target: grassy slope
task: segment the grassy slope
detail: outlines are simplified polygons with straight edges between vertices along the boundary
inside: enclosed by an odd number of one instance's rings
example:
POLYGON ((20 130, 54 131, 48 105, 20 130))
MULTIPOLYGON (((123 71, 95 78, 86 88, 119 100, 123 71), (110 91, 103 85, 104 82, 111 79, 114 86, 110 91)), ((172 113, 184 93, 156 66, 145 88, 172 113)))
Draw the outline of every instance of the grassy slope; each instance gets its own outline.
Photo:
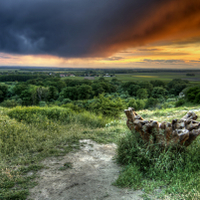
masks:
MULTIPOLYGON (((0 199, 26 199, 29 188, 35 185, 34 179, 38 170, 45 166, 40 166, 40 161, 46 157, 51 156, 61 156, 71 151, 73 151, 79 148, 79 139, 89 138, 101 143, 116 142, 125 135, 127 136, 130 132, 126 126, 126 119, 123 113, 120 120, 105 119, 100 116, 96 116, 90 113, 82 113, 76 114, 66 109, 55 107, 57 108, 39 108, 35 107, 23 108, 19 107, 11 109, 0 108, 0 177, 0 199), (27 172, 32 172, 32 175, 26 176, 27 172)), ((171 191, 180 194, 182 186, 178 185, 174 182, 171 183, 168 181, 169 186, 159 179, 147 179, 141 175, 136 166, 131 168, 134 175, 139 178, 136 182, 134 178, 134 185, 128 185, 131 187, 138 188, 142 188, 147 191, 161 186, 166 188, 169 193, 171 191), (143 180, 141 185, 140 176, 143 180)), ((154 119, 160 121, 166 120, 166 115, 169 121, 173 118, 180 118, 190 109, 197 109, 197 107, 192 108, 181 108, 152 111, 145 110, 138 113, 147 119, 154 119)), ((185 182, 178 181, 178 184, 185 184, 186 194, 195 189, 196 192, 200 191, 198 183, 198 178, 193 188, 191 184, 192 179, 186 184, 189 174, 183 174, 186 178, 185 182)), ((200 110, 196 113, 200 116, 200 110)))
MULTIPOLYGON (((195 200, 200 199, 200 153, 199 155, 200 147, 200 137, 190 146, 182 151, 176 150, 169 150, 162 153, 157 145, 152 148, 144 148, 143 143, 131 134, 128 130, 122 139, 119 140, 117 153, 117 161, 121 164, 125 166, 117 181, 113 184, 123 187, 130 187, 136 189, 141 189, 146 192, 153 192, 162 189, 162 192, 159 197, 165 199, 191 199, 195 200)), ((194 110, 197 115, 200 116, 200 106, 196 107, 186 107, 161 110, 151 111, 142 111, 138 112, 143 118, 156 120, 160 122, 163 121, 167 121, 171 122, 172 119, 178 119, 185 115, 190 110, 194 110)))
POLYGON ((0 189, 0 199, 26 199, 28 192, 28 188, 35 185, 34 180, 36 171, 42 167, 38 162, 46 157, 51 156, 62 156, 69 152, 79 148, 79 139, 90 138, 98 142, 103 143, 116 141, 117 137, 122 130, 121 124, 116 128, 110 124, 105 125, 112 120, 110 119, 106 119, 101 116, 97 116, 91 113, 86 112, 77 114, 69 110, 57 107, 53 108, 42 108, 34 107, 24 108, 19 107, 11 109, 0 108, 0 189), (31 176, 25 176, 29 171, 33 172, 31 176))

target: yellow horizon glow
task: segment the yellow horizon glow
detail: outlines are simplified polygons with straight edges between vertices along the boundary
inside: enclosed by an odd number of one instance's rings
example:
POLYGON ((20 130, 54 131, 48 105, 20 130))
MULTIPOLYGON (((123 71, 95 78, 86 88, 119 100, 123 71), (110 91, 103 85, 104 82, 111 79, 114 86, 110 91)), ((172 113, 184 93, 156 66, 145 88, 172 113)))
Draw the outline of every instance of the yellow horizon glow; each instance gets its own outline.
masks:
MULTIPOLYGON (((108 58, 63 58, 55 56, 47 55, 13 55, 4 53, 0 53, 0 66, 33 66, 60 67, 87 68, 85 67, 91 68, 117 67, 125 67, 129 66, 136 64, 138 67, 144 68, 152 67, 153 63, 156 69, 156 63, 159 63, 163 61, 163 66, 165 61, 169 61, 174 62, 172 68, 176 68, 176 63, 179 69, 181 65, 185 65, 183 67, 191 66, 195 68, 200 68, 200 49, 198 44, 190 44, 178 45, 174 44, 172 45, 161 45, 147 46, 136 48, 127 49, 126 51, 120 52, 113 55, 108 58)), ((167 67, 170 67, 169 63, 167 67)))

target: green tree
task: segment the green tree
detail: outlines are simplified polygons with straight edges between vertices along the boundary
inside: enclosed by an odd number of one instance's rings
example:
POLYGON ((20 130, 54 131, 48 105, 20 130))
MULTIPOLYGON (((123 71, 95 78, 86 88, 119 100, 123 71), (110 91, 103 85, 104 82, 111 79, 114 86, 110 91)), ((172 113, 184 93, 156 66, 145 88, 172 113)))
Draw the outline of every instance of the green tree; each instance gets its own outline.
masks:
POLYGON ((178 79, 173 79, 173 80, 169 82, 167 86, 170 94, 177 95, 175 96, 179 95, 179 94, 182 90, 186 88, 189 82, 190 81, 178 79))
POLYGON ((48 96, 49 89, 46 87, 40 87, 42 86, 36 88, 36 90, 37 96, 39 100, 39 102, 42 101, 46 101, 48 96))
POLYGON ((152 87, 163 87, 164 88, 165 87, 165 83, 163 81, 159 80, 153 80, 149 82, 154 86, 152 87))
POLYGON ((99 98, 95 97, 94 101, 91 103, 90 108, 91 110, 96 112, 97 113, 103 113, 101 114, 113 117, 119 117, 122 110, 123 110, 124 106, 123 102, 122 102, 121 98, 112 99, 109 97, 105 97, 103 96, 105 95, 101 94, 97 97, 99 98))
POLYGON ((94 83, 91 85, 94 93, 94 96, 98 96, 100 94, 104 93, 105 91, 100 83, 94 83))
POLYGON ((78 92, 78 88, 76 87, 67 87, 65 88, 61 91, 60 96, 63 96, 63 98, 69 98, 71 100, 78 100, 78 94, 79 96, 78 92))
POLYGON ((48 95, 47 99, 50 100, 56 100, 58 97, 58 91, 56 87, 52 86, 49 87, 48 95))
POLYGON ((128 87, 128 92, 130 96, 137 96, 137 92, 141 87, 138 85, 133 85, 133 84, 128 87))
POLYGON ((6 98, 8 90, 8 86, 4 84, 0 84, 0 102, 1 102, 6 98))
POLYGON ((158 100, 152 97, 150 97, 149 99, 148 97, 145 107, 147 108, 151 108, 156 107, 156 106, 158 102, 158 100))
POLYGON ((79 86, 78 89, 78 99, 82 100, 87 99, 89 99, 93 97, 93 91, 91 86, 83 84, 84 85, 79 86))
POLYGON ((149 82, 148 81, 144 81, 142 82, 141 82, 138 84, 141 88, 146 89, 149 95, 150 95, 153 89, 153 85, 149 82))
POLYGON ((136 93, 137 98, 141 99, 145 99, 149 96, 148 95, 147 89, 141 88, 142 89, 138 89, 136 93))
POLYGON ((200 87, 198 86, 193 87, 189 88, 186 92, 186 97, 188 101, 193 102, 198 102, 198 99, 199 95, 198 95, 200 92, 200 87))
POLYGON ((168 91, 162 87, 154 87, 152 91, 152 97, 155 98, 161 98, 165 97, 168 93, 168 91))

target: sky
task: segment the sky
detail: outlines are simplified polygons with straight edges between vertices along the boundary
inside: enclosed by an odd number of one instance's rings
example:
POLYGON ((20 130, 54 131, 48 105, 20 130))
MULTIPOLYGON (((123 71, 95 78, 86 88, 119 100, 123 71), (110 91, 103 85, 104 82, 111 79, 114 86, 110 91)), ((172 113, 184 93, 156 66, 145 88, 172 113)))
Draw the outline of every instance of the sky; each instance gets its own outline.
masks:
POLYGON ((163 68, 200 69, 200 0, 102 0, 100 1, 92 0, 7 0, 0 0, 0 66, 34 66, 86 68, 163 68))

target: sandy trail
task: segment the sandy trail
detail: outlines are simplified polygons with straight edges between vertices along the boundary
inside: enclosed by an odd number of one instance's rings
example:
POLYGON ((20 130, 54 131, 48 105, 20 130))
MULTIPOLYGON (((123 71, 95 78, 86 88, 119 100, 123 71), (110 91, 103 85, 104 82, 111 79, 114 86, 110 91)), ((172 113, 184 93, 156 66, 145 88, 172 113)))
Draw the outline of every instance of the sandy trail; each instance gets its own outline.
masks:
POLYGON ((99 144, 90 140, 81 140, 80 143, 82 144, 80 150, 76 152, 72 152, 66 155, 61 158, 51 157, 53 158, 48 158, 41 163, 48 168, 43 169, 38 172, 39 177, 38 181, 38 185, 30 190, 30 194, 29 199, 40 200, 109 200, 119 200, 123 199, 128 200, 138 200, 144 199, 140 196, 143 194, 141 190, 135 191, 128 189, 121 189, 111 185, 117 178, 119 174, 120 168, 113 160, 113 156, 115 155, 116 145, 114 144, 107 144, 105 145, 99 144), (64 170, 59 169, 67 162, 72 163, 72 167, 64 170))

